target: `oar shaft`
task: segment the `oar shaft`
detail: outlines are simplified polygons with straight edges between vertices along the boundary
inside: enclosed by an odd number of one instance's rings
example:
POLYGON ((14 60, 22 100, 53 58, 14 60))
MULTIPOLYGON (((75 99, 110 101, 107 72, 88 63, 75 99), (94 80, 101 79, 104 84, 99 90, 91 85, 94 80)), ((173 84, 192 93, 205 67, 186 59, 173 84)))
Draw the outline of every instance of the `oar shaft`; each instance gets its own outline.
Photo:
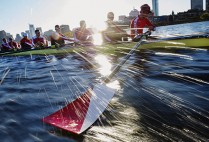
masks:
POLYGON ((122 66, 130 57, 141 44, 145 42, 144 41, 143 39, 150 34, 150 32, 146 32, 146 33, 141 35, 140 40, 131 50, 124 58, 113 70, 111 74, 103 81, 106 83, 108 83, 113 76, 119 71, 122 66))
POLYGON ((130 57, 134 52, 141 44, 143 41, 144 40, 140 40, 132 49, 125 57, 113 70, 111 74, 103 81, 106 83, 108 83, 113 76, 119 71, 122 66, 130 57))

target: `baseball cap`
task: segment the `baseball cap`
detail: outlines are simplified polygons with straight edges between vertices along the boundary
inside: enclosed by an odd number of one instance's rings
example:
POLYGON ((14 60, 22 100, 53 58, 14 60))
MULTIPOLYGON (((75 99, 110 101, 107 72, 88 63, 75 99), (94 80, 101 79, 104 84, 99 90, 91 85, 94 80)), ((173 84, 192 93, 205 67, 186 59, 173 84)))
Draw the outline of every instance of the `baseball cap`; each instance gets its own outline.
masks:
POLYGON ((23 33, 24 38, 26 35, 27 37, 27 33, 23 33))

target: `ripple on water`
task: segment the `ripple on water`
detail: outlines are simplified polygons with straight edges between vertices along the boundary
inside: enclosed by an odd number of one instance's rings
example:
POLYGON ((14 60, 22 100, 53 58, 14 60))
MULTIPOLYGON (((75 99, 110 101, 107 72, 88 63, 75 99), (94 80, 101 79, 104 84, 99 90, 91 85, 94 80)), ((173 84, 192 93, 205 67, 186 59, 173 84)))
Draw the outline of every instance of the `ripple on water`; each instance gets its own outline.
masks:
MULTIPOLYGON (((78 55, 72 55, 64 57, 49 56, 48 58, 44 57, 29 56, 23 57, 0 57, 0 78, 5 77, 0 87, 0 137, 1 141, 10 142, 15 142, 19 141, 23 142, 36 141, 44 142, 71 141, 105 141, 123 141, 121 142, 134 141, 150 142, 157 141, 208 141, 209 125, 209 108, 208 104, 209 98, 208 79, 209 65, 208 50, 196 50, 188 49, 147 50, 136 53, 130 59, 121 69, 114 79, 119 80, 121 89, 115 95, 112 101, 106 110, 93 126, 81 135, 76 136, 56 128, 49 126, 41 121, 42 118, 61 108, 79 96, 86 89, 88 85, 96 80, 100 75, 97 69, 94 69, 91 64, 97 65, 92 53, 88 59, 93 62, 90 64, 78 55)), ((179 31, 179 25, 159 27, 160 33, 167 33, 175 34, 180 33, 184 34, 198 29, 199 23, 196 23, 195 28, 190 28, 186 31, 184 24, 179 31)), ((115 59, 111 59, 116 65, 118 60, 116 55, 115 59)), ((194 24, 189 24, 188 27, 194 24)))

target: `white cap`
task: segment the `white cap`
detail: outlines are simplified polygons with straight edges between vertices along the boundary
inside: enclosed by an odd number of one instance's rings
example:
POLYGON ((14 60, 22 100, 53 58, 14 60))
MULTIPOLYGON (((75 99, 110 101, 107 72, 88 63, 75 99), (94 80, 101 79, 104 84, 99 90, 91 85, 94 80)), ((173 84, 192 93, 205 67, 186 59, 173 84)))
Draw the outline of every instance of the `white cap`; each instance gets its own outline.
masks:
POLYGON ((23 33, 24 38, 26 35, 27 37, 27 33, 23 33))

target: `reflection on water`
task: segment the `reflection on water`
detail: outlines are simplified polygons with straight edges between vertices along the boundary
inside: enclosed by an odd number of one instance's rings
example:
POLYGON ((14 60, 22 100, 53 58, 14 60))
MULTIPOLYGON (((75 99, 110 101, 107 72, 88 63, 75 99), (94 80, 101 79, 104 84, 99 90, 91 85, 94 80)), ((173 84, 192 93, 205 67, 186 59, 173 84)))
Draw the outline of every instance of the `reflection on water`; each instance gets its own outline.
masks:
POLYGON ((106 56, 102 55, 97 55, 95 58, 96 62, 98 63, 100 67, 99 66, 99 71, 102 76, 106 76, 110 74, 111 72, 112 65, 108 60, 106 56))
POLYGON ((120 84, 118 80, 114 80, 116 81, 113 81, 107 84, 108 87, 113 89, 120 90, 121 89, 120 84))
MULTIPOLYGON (((209 57, 208 50, 198 50, 186 48, 171 50, 166 49, 158 50, 144 50, 133 55, 122 67, 120 71, 114 78, 114 85, 110 84, 111 87, 118 85, 119 89, 106 110, 94 125, 81 135, 74 135, 45 124, 41 120, 42 118, 61 108, 85 92, 91 83, 96 82, 101 75, 104 76, 108 75, 113 66, 117 65, 120 60, 116 56, 112 57, 83 52, 79 54, 75 53, 67 56, 52 56, 0 57, 0 77, 1 81, 0 90, 0 138, 2 142, 25 141, 41 141, 48 142, 67 141, 116 141, 121 142, 134 141, 147 141, 151 142, 156 141, 208 141, 209 137, 209 107, 208 103, 209 99, 209 57)), ((176 26, 170 26, 171 30, 176 26)))
POLYGON ((156 28, 156 31, 153 33, 159 36, 160 35, 166 36, 165 35, 169 36, 173 36, 177 35, 175 36, 188 35, 198 33, 208 33, 209 31, 208 24, 209 22, 208 21, 204 22, 191 23, 185 24, 180 24, 169 26, 164 26, 156 28))

